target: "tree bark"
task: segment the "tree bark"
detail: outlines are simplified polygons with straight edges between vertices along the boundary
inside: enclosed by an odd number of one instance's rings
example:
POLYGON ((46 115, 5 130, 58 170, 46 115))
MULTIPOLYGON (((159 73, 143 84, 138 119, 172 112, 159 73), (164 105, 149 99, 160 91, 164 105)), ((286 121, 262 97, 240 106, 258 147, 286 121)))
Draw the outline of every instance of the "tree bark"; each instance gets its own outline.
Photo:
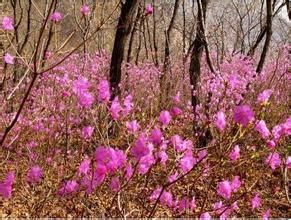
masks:
POLYGON ((121 12, 118 23, 117 30, 115 36, 114 44, 112 54, 110 68, 110 83, 112 95, 111 96, 111 100, 112 100, 117 96, 120 94, 120 89, 119 85, 121 80, 121 67, 124 57, 124 52, 126 43, 128 36, 130 33, 133 22, 134 15, 137 7, 140 0, 126 0, 124 4, 122 4, 121 12))
POLYGON ((160 107, 161 109, 165 108, 167 103, 168 103, 169 97, 169 92, 171 85, 170 83, 171 81, 168 77, 170 70, 171 72, 170 61, 170 45, 171 43, 170 38, 174 25, 180 3, 180 0, 175 0, 175 3, 173 13, 171 18, 170 23, 166 31, 165 32, 165 47, 164 58, 163 73, 160 78, 160 107))
POLYGON ((190 66, 189 70, 190 78, 190 82, 192 87, 191 90, 192 98, 191 96, 192 105, 194 113, 195 115, 197 105, 199 104, 198 96, 193 92, 197 90, 197 86, 200 78, 201 72, 200 67, 201 69, 201 58, 203 50, 206 44, 205 37, 205 35, 203 25, 203 15, 206 16, 206 9, 208 2, 208 0, 201 0, 203 1, 198 0, 198 11, 197 22, 196 35, 193 44, 193 49, 192 47, 190 66))
MULTIPOLYGON (((211 136, 210 130, 206 128, 205 132, 202 132, 198 125, 197 121, 197 117, 196 110, 199 103, 199 98, 197 92, 198 84, 200 80, 201 70, 201 58, 204 48, 207 48, 207 44, 205 35, 205 31, 204 27, 205 23, 207 7, 209 0, 197 0, 198 6, 197 25, 196 30, 196 34, 195 38, 193 42, 193 46, 191 54, 190 68, 189 69, 191 89, 191 99, 193 110, 194 115, 193 128, 194 134, 199 133, 198 140, 198 146, 203 147, 207 144, 207 140, 209 140, 211 136)), ((210 65, 212 71, 212 65, 210 65)))
POLYGON ((263 68, 263 67, 266 57, 269 47, 271 41, 272 31, 272 0, 267 0, 266 3, 267 20, 266 25, 266 37, 265 42, 262 53, 261 54, 260 58, 256 71, 259 75, 260 74, 263 68))

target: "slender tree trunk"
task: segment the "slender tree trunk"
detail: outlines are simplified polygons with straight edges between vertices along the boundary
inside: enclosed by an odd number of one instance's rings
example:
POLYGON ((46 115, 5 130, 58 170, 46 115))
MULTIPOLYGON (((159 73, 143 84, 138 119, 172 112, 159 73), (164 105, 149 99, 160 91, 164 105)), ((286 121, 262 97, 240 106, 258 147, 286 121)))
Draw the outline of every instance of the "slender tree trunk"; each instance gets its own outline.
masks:
POLYGON ((291 19, 291 9, 290 4, 291 6, 290 0, 285 0, 286 4, 287 11, 289 19, 290 21, 291 19))
POLYGON ((207 47, 206 39, 205 36, 204 23, 206 16, 207 6, 210 0, 197 0, 198 6, 198 13, 197 20, 196 35, 193 44, 193 48, 191 54, 190 68, 189 69, 191 88, 191 99, 193 110, 194 115, 193 128, 194 134, 198 133, 199 135, 198 146, 205 146, 208 138, 207 136, 212 135, 207 132, 203 133, 199 127, 197 122, 197 116, 196 112, 197 106, 200 102, 197 94, 198 84, 200 80, 201 70, 201 58, 203 51, 203 49, 207 47))
POLYGON ((168 76, 170 71, 171 71, 170 62, 170 46, 171 42, 170 40, 170 36, 172 32, 174 24, 177 14, 180 2, 180 0, 175 0, 175 3, 173 12, 171 20, 169 25, 166 31, 165 32, 165 53, 164 60, 163 73, 160 78, 160 109, 165 108, 165 107, 168 102, 169 98, 169 91, 171 86, 170 81, 171 81, 168 76))
POLYGON ((134 15, 137 7, 140 0, 126 0, 124 4, 122 4, 121 13, 119 19, 116 33, 114 43, 111 60, 110 69, 110 83, 112 95, 111 96, 111 100, 112 100, 117 96, 120 94, 120 89, 119 85, 121 80, 121 68, 122 62, 124 58, 124 52, 126 43, 128 36, 130 33, 133 22, 134 15))
POLYGON ((265 42, 258 65, 256 71, 259 75, 260 74, 263 68, 263 66, 265 62, 266 57, 269 47, 271 41, 272 31, 272 0, 267 0, 266 3, 267 20, 266 25, 266 37, 265 42))
POLYGON ((155 0, 152 0, 152 5, 154 9, 153 12, 153 17, 152 15, 153 19, 153 42, 154 52, 155 62, 154 60, 155 66, 159 67, 157 66, 159 66, 158 53, 158 48, 156 40, 156 21, 155 16, 156 18, 155 5, 155 0))

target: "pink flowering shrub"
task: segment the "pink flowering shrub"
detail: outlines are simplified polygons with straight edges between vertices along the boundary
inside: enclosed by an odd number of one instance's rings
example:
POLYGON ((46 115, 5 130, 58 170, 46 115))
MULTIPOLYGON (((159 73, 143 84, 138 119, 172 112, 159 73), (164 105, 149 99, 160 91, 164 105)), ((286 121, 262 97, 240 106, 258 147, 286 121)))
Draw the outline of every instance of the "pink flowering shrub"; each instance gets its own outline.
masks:
MULTIPOLYGON (((97 53, 86 56, 74 54, 63 63, 39 76, 20 117, 1 149, 1 164, 0 199, 12 204, 14 198, 21 201, 26 210, 32 215, 49 216, 53 215, 63 217, 69 213, 73 216, 140 217, 183 216, 198 217, 202 219, 240 217, 244 216, 265 218, 287 214, 284 180, 281 171, 290 169, 291 163, 288 141, 291 133, 291 119, 288 113, 288 92, 291 88, 283 82, 291 78, 287 73, 286 58, 286 47, 279 60, 278 71, 279 76, 273 74, 275 64, 273 60, 268 61, 264 73, 256 78, 254 66, 249 58, 237 55, 225 60, 216 75, 210 73, 204 60, 202 68, 203 73, 200 86, 201 104, 197 107, 198 126, 209 126, 213 137, 206 148, 198 148, 197 138, 192 132, 194 116, 190 100, 189 77, 181 77, 182 71, 178 61, 172 64, 176 74, 167 109, 159 109, 159 78, 161 71, 152 63, 123 64, 123 73, 129 75, 121 81, 122 95, 110 101, 111 94, 108 79, 110 57, 105 53, 97 53), (212 92, 208 113, 204 107, 207 103, 208 90, 212 92), (58 207, 59 212, 53 213, 51 206, 58 207), (278 202, 279 209, 274 208, 274 201, 278 202)), ((9 122, 15 115, 14 111, 9 111, 9 102, 0 94, 1 109, 0 122, 0 136, 9 122)), ((21 87, 15 93, 15 101, 21 100, 20 96, 26 87, 21 87)), ((81 9, 82 15, 87 15, 91 10, 84 4, 81 9)), ((59 22, 62 17, 54 13, 51 17, 52 21, 59 22)), ((146 13, 152 14, 149 7, 146 13)))

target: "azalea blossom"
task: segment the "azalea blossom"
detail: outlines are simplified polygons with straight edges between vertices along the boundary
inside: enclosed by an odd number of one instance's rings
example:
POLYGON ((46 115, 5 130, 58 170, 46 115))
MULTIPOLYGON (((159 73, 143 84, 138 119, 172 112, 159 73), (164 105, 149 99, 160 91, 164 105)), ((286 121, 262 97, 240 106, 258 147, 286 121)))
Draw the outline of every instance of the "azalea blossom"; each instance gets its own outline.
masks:
POLYGON ((97 87, 98 93, 98 101, 102 103, 105 103, 109 101, 110 97, 110 89, 109 82, 106 80, 101 80, 98 85, 97 87))
POLYGON ((120 116, 120 112, 122 111, 122 108, 119 101, 117 97, 116 97, 111 104, 109 111, 110 111, 111 115, 113 120, 118 120, 120 116))
POLYGON ((230 182, 225 180, 226 181, 219 182, 217 188, 217 194, 221 196, 226 199, 230 199, 232 193, 232 189, 231 184, 230 182))
POLYGON ((143 134, 141 134, 137 141, 136 141, 134 146, 131 150, 131 154, 137 159, 135 160, 139 160, 143 157, 149 154, 150 152, 150 151, 147 145, 147 141, 145 135, 143 134))
POLYGON ((211 215, 207 212, 205 212, 201 214, 199 218, 199 220, 210 220, 211 219, 211 215))
POLYGON ((254 118, 254 113, 250 106, 248 105, 240 105, 242 106, 237 106, 234 111, 234 117, 235 121, 243 126, 247 126, 254 118))
POLYGON ((163 135, 160 129, 156 128, 154 128, 151 133, 151 136, 150 137, 153 144, 160 144, 162 142, 163 136, 163 135))
POLYGON ((0 194, 3 198, 8 199, 10 199, 12 196, 12 188, 15 181, 15 175, 13 171, 10 171, 7 175, 3 182, 0 182, 0 194))
POLYGON ((64 182, 61 187, 58 191, 58 195, 63 196, 67 196, 72 194, 76 192, 79 188, 79 184, 74 180, 71 180, 64 182))
POLYGON ((124 116, 128 115, 132 110, 134 106, 133 101, 133 96, 131 95, 129 95, 125 97, 123 104, 124 105, 123 112, 124 116))
POLYGON ((237 161, 240 157, 240 149, 239 145, 235 145, 231 152, 230 152, 229 156, 230 160, 235 161, 237 161))
POLYGON ((281 165, 281 162, 280 155, 276 152, 272 153, 269 153, 268 157, 266 158, 265 163, 271 167, 272 169, 273 170, 274 170, 281 165))
POLYGON ((35 184, 40 182, 43 175, 42 169, 39 166, 35 165, 37 166, 32 166, 29 170, 27 174, 27 182, 30 184, 35 184))
POLYGON ((255 127, 255 129, 259 132, 262 137, 263 138, 265 139, 269 137, 271 133, 270 132, 266 125, 266 124, 264 120, 259 120, 261 121, 258 121, 255 127))
POLYGON ((268 148, 270 149, 274 149, 276 146, 276 142, 273 140, 268 140, 266 143, 268 148))
POLYGON ((132 120, 134 121, 126 122, 126 128, 127 128, 129 133, 131 134, 135 134, 138 130, 140 127, 140 126, 137 121, 138 120, 132 120))
POLYGON ((171 114, 175 117, 176 116, 178 116, 182 114, 182 110, 178 107, 174 106, 171 110, 171 114))
POLYGON ((222 132, 223 132, 226 126, 226 117, 224 113, 224 112, 221 111, 216 114, 215 124, 218 129, 222 132))
POLYGON ((260 207, 261 203, 261 199, 259 195, 259 193, 255 193, 257 194, 252 198, 251 204, 252 202, 252 208, 253 210, 259 207, 260 207))
POLYGON ((262 218, 264 219, 262 220, 268 220, 270 216, 271 209, 266 210, 263 214, 262 218))
POLYGON ((90 139, 91 138, 94 131, 94 127, 90 126, 85 126, 84 128, 83 126, 82 133, 82 137, 85 139, 90 139))
POLYGON ((146 15, 150 15, 153 13, 153 9, 154 10, 152 5, 150 4, 148 4, 145 9, 146 11, 146 15))
POLYGON ((91 161, 90 159, 84 159, 81 163, 79 167, 79 171, 78 173, 79 177, 81 175, 87 175, 87 173, 88 173, 90 169, 90 165, 91 161))
POLYGON ((62 17, 61 13, 56 11, 57 12, 53 12, 50 16, 50 20, 56 23, 62 20, 63 17, 62 17))
POLYGON ((266 89, 268 90, 265 90, 261 93, 259 94, 257 98, 257 102, 261 104, 268 102, 269 99, 273 92, 274 91, 270 89, 266 89))
POLYGON ((12 54, 6 53, 4 57, 4 59, 5 63, 10 64, 12 64, 13 66, 14 62, 14 56, 10 55, 12 54))
POLYGON ((81 6, 80 11, 84 16, 85 14, 85 16, 90 14, 90 9, 88 5, 86 4, 85 4, 81 6))
POLYGON ((110 189, 115 192, 118 192, 120 189, 120 182, 118 177, 113 177, 110 184, 110 189))
POLYGON ((10 30, 14 30, 13 20, 12 18, 8 16, 4 16, 2 20, 2 29, 5 30, 9 31, 10 30))
POLYGON ((231 182, 231 188, 232 192, 235 192, 240 188, 241 184, 240 177, 239 176, 235 176, 231 182))
POLYGON ((286 164, 287 168, 291 169, 291 156, 288 156, 286 160, 286 164))
POLYGON ((163 125, 163 126, 167 126, 170 122, 172 117, 171 116, 169 112, 167 111, 163 111, 160 113, 159 120, 163 125))

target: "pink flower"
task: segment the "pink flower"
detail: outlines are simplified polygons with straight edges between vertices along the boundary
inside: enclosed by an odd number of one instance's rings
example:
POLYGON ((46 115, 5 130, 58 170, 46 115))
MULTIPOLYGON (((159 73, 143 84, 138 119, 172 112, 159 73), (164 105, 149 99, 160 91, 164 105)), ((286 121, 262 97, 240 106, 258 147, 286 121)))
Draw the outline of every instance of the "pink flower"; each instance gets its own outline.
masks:
POLYGON ((109 82, 106 80, 101 80, 98 85, 97 87, 98 93, 98 101, 104 103, 108 102, 110 98, 110 89, 109 82))
POLYGON ((153 6, 150 4, 148 4, 145 9, 146 11, 146 15, 151 15, 153 12, 153 6))
POLYGON ((172 194, 170 192, 164 191, 161 196, 160 199, 161 204, 166 207, 172 207, 173 203, 173 201, 172 194))
POLYGON ((185 150, 186 148, 186 147, 182 139, 179 135, 175 135, 171 137, 171 142, 174 148, 177 152, 181 152, 185 150))
POLYGON ((266 143, 268 148, 270 149, 274 149, 276 145, 275 141, 273 140, 268 140, 266 143))
POLYGON ((102 146, 99 146, 95 151, 95 158, 98 163, 98 164, 106 166, 106 169, 112 173, 116 171, 117 169, 122 167, 125 163, 126 159, 126 156, 123 151, 119 150, 115 150, 112 148, 106 148, 102 146))
POLYGON ((170 183, 174 181, 178 178, 178 173, 179 172, 175 171, 176 172, 168 177, 168 182, 170 183))
POLYGON ((146 174, 149 170, 151 167, 156 161, 152 154, 148 154, 144 156, 140 159, 139 163, 139 167, 138 168, 139 174, 146 174))
POLYGON ((261 203, 261 199, 259 195, 259 193, 255 193, 257 194, 252 198, 251 204, 252 202, 252 208, 253 210, 259 207, 260 207, 261 203))
POLYGON ((219 202, 214 202, 216 203, 212 204, 213 209, 217 215, 218 214, 219 214, 221 210, 224 206, 222 201, 217 201, 219 202))
POLYGON ((62 184, 61 188, 58 191, 58 195, 62 196, 66 196, 74 193, 78 190, 79 186, 79 184, 74 180, 70 180, 62 184))
POLYGON ((27 175, 27 182, 30 184, 35 184, 40 182, 43 175, 42 169, 38 166, 37 165, 32 167, 31 167, 28 172, 27 175))
POLYGON ((8 199, 10 199, 12 195, 12 188, 13 184, 15 181, 15 175, 13 171, 10 171, 7 175, 4 181, 2 182, 0 182, 0 194, 3 198, 8 199))
POLYGON ((86 4, 85 4, 81 6, 80 12, 84 15, 85 15, 85 16, 90 14, 90 9, 88 5, 86 4))
POLYGON ((239 188, 241 185, 240 177, 239 176, 235 176, 231 182, 231 188, 232 192, 236 192, 239 188))
POLYGON ((97 165, 93 174, 93 178, 91 173, 88 173, 86 177, 85 175, 84 178, 82 180, 82 184, 85 188, 86 186, 86 193, 90 194, 91 193, 94 191, 97 186, 102 184, 105 179, 107 171, 106 167, 102 164, 97 164, 97 165))
POLYGON ((5 30, 9 31, 10 30, 14 30, 13 21, 13 19, 12 18, 8 16, 4 16, 2 22, 2 29, 5 30))
POLYGON ((185 173, 189 172, 197 162, 197 161, 198 160, 191 155, 187 155, 186 153, 186 155, 182 157, 180 161, 179 166, 182 170, 185 173))
POLYGON ((229 156, 230 160, 235 161, 239 159, 240 155, 240 150, 239 145, 235 145, 231 152, 230 152, 229 156))
POLYGON ((286 165, 288 169, 291 169, 291 156, 288 156, 286 160, 286 165))
POLYGON ((266 158, 265 163, 271 167, 273 169, 271 170, 275 170, 278 166, 279 167, 281 163, 280 155, 278 153, 274 152, 275 153, 269 153, 268 157, 266 158))
POLYGON ((271 209, 266 210, 263 214, 262 218, 264 219, 262 220, 268 220, 270 216, 271 209))
POLYGON ((223 182, 219 182, 217 188, 217 194, 221 196, 225 199, 230 199, 232 191, 231 183, 228 181, 221 181, 223 182))
POLYGON ((79 103, 82 107, 89 108, 90 108, 94 102, 94 98, 92 94, 88 92, 84 92, 80 93, 78 95, 77 94, 79 103))
POLYGON ((185 197, 184 197, 179 201, 178 202, 177 207, 179 212, 181 213, 182 212, 186 212, 184 211, 188 210, 192 211, 196 206, 195 201, 195 197, 194 197, 190 200, 189 198, 185 197))
POLYGON ((221 111, 217 113, 216 116, 215 124, 218 129, 222 132, 223 132, 226 126, 226 118, 224 112, 221 111))
POLYGON ((151 133, 151 137, 150 138, 152 143, 157 145, 161 143, 163 138, 163 135, 160 129, 156 128, 154 128, 151 133))
POLYGON ((274 140, 278 141, 284 133, 284 130, 282 126, 281 125, 277 125, 273 127, 272 132, 274 139, 274 140))
POLYGON ((167 111, 163 111, 160 113, 159 120, 163 125, 163 126, 167 126, 170 122, 172 117, 171 116, 169 112, 167 111))
POLYGON ((211 218, 210 214, 207 212, 203 213, 202 213, 199 218, 199 220, 210 220, 211 218))
POLYGON ((126 171, 125 177, 127 178, 128 181, 132 176, 133 174, 133 169, 131 165, 129 164, 128 164, 125 169, 126 171))
POLYGON ((255 128, 265 140, 267 138, 270 136, 270 132, 266 125, 265 121, 263 120, 259 120, 261 121, 258 121, 255 127, 255 128))
POLYGON ((44 57, 47 61, 53 54, 51 51, 46 51, 44 57))
POLYGON ((182 114, 182 110, 179 108, 175 106, 171 109, 171 113, 173 116, 177 116, 181 114, 182 114))
POLYGON ((143 157, 149 154, 150 152, 150 151, 147 145, 147 141, 145 135, 143 134, 141 134, 137 141, 136 141, 134 146, 131 150, 131 154, 135 157, 136 160, 140 160, 143 157))
POLYGON ((242 106, 237 106, 234 111, 234 117, 235 121, 243 126, 247 126, 254 118, 254 113, 249 105, 240 105, 242 106))
POLYGON ((129 114, 132 110, 134 105, 133 103, 133 99, 132 95, 129 95, 125 97, 123 105, 124 105, 124 110, 123 108, 124 114, 125 116, 129 114))
POLYGON ((181 95, 179 90, 177 93, 173 98, 173 102, 174 104, 178 104, 180 101, 180 97, 181 95))
POLYGON ((61 21, 63 17, 62 16, 60 12, 55 12, 50 15, 50 20, 56 23, 60 21, 60 19, 61 21))
POLYGON ((87 173, 88 173, 90 169, 90 165, 91 161, 90 159, 84 159, 81 163, 79 167, 78 175, 81 176, 82 174, 87 175, 87 173))
POLYGON ((265 90, 261 93, 259 94, 257 98, 257 102, 261 104, 268 102, 269 99, 273 92, 274 91, 270 89, 266 89, 268 90, 265 90))
POLYGON ((168 161, 168 154, 164 151, 159 151, 158 153, 158 157, 163 165, 165 166, 167 161, 168 161))
POLYGON ((110 184, 110 189, 115 192, 118 192, 120 189, 120 182, 118 177, 113 177, 110 184))
POLYGON ((159 187, 153 191, 149 198, 152 202, 153 201, 157 200, 162 190, 162 189, 163 188, 159 187))
POLYGON ((109 110, 111 114, 113 120, 118 120, 120 116, 120 112, 122 111, 122 108, 119 101, 117 97, 112 101, 112 102, 109 110))
POLYGON ((6 53, 4 57, 4 59, 5 63, 10 64, 12 64, 13 66, 14 62, 14 58, 11 54, 7 53, 6 53))
POLYGON ((198 153, 198 160, 200 163, 200 161, 205 159, 207 157, 208 153, 207 149, 202 149, 204 150, 200 150, 198 153))
POLYGON ((87 78, 80 78, 82 79, 77 79, 73 81, 72 86, 72 88, 75 94, 77 95, 84 92, 87 92, 90 86, 90 85, 87 78))
POLYGON ((126 128, 127 128, 129 133, 131 134, 135 134, 139 129, 140 127, 137 121, 135 120, 134 120, 130 122, 126 122, 126 128))
POLYGON ((94 131, 94 127, 90 126, 85 126, 84 128, 83 126, 82 133, 82 137, 85 139, 90 139, 91 138, 94 131))

